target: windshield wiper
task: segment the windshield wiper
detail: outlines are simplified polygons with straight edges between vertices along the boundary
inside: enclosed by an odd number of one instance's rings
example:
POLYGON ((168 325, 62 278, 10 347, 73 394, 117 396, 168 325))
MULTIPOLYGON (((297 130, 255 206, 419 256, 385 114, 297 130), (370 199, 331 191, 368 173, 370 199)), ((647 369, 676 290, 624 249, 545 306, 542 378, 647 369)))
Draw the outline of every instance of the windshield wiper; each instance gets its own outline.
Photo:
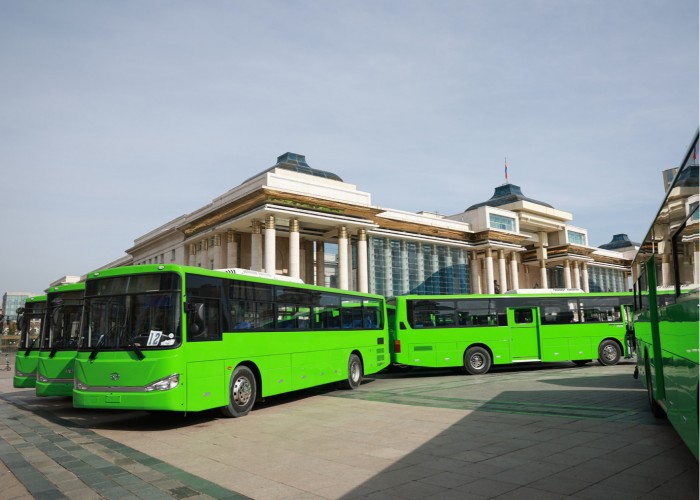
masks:
POLYGON ((144 360, 145 356, 138 345, 132 340, 134 339, 130 339, 127 345, 129 347, 131 347, 134 352, 139 360, 144 360))
POLYGON ((61 344, 63 343, 63 339, 58 339, 60 340, 55 341, 53 345, 52 349, 49 355, 49 358, 51 358, 55 357, 56 353, 57 353, 59 344, 61 344))
POLYGON ((27 348, 25 351, 24 355, 25 357, 29 355, 33 348, 37 340, 36 338, 34 339, 33 339, 31 343, 27 348))
POLYGON ((103 335, 101 335, 91 353, 88 359, 92 361, 96 358, 99 351, 100 347, 106 337, 103 335))

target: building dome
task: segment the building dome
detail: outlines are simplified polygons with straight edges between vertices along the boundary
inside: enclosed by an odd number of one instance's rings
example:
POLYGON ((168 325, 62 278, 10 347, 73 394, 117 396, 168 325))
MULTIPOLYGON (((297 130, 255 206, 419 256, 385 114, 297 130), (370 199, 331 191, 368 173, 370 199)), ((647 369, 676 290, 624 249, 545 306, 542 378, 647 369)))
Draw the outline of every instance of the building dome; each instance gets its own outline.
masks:
POLYGON ((469 211, 482 206, 496 207, 520 201, 525 201, 550 208, 554 208, 549 204, 526 197, 522 192, 520 186, 508 183, 497 187, 496 186, 494 194, 490 199, 484 202, 473 205, 466 209, 465 211, 469 211))
POLYGON ((624 248, 640 247, 640 243, 632 242, 629 238, 627 234, 616 234, 611 241, 605 244, 600 245, 599 248, 609 250, 618 250, 624 248))
POLYGON ((304 155, 288 152, 277 158, 277 163, 271 167, 250 178, 249 180, 276 169, 282 169, 309 175, 343 182, 342 178, 331 172, 321 170, 310 167, 306 162, 304 155))

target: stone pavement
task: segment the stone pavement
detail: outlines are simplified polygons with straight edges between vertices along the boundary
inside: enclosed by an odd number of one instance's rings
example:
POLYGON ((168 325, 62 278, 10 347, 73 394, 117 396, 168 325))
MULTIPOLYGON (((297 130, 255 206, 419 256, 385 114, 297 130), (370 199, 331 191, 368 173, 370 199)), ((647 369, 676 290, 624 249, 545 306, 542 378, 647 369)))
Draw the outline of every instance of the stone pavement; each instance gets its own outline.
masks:
POLYGON ((533 367, 501 368, 484 376, 460 376, 444 370, 417 370, 371 376, 357 392, 325 387, 267 399, 243 419, 221 419, 217 411, 187 414, 74 410, 69 398, 37 398, 32 390, 11 388, 11 372, 0 372, 0 498, 257 498, 261 499, 340 498, 579 499, 698 499, 698 464, 667 422, 650 416, 642 383, 632 378, 633 362, 626 360, 617 367, 603 367, 594 362, 580 369, 564 363, 533 367))

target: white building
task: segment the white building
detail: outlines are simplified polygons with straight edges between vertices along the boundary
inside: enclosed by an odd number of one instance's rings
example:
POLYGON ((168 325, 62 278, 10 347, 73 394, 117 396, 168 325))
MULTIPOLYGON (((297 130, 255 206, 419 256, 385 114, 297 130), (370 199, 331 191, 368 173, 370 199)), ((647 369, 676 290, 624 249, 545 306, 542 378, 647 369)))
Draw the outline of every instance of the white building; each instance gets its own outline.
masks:
POLYGON ((309 167, 303 155, 286 153, 271 167, 250 178, 194 212, 177 218, 136 239, 127 255, 112 264, 176 263, 214 269, 237 267, 297 277, 308 283, 376 293, 389 296, 411 293, 502 293, 509 289, 560 287, 610 291, 627 290, 630 258, 619 251, 590 247, 586 229, 570 225, 571 214, 524 196, 518 186, 507 184, 498 187, 490 200, 472 206, 462 213, 450 216, 424 212, 412 213, 373 206, 370 195, 332 173, 309 167))

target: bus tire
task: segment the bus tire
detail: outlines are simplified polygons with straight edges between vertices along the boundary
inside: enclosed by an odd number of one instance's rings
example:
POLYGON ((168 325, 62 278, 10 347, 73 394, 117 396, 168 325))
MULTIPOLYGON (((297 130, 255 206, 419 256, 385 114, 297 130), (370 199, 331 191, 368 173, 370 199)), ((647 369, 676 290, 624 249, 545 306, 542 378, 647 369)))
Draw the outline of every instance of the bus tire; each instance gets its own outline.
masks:
POLYGON ((341 388, 349 390, 357 389, 361 385, 363 378, 363 367, 361 359, 357 354, 354 353, 350 355, 348 362, 348 379, 341 382, 341 388))
POLYGON ((222 407, 222 413, 228 417, 242 417, 248 414, 254 405, 257 395, 257 384, 255 376, 250 368, 244 365, 239 365, 233 372, 230 382, 229 397, 229 405, 222 407))
POLYGON ((468 348, 464 356, 464 368, 467 373, 474 375, 483 374, 488 372, 492 364, 491 356, 487 350, 478 346, 468 348))
POLYGON ((654 394, 651 377, 651 371, 648 358, 645 364, 645 375, 647 391, 647 397, 650 409, 654 417, 660 419, 664 417, 664 412, 662 408, 659 404, 654 397, 654 394))
POLYGON ((598 349, 599 359, 600 364, 608 366, 616 365, 619 361, 622 355, 621 350, 619 346, 615 341, 609 339, 601 342, 598 349))

